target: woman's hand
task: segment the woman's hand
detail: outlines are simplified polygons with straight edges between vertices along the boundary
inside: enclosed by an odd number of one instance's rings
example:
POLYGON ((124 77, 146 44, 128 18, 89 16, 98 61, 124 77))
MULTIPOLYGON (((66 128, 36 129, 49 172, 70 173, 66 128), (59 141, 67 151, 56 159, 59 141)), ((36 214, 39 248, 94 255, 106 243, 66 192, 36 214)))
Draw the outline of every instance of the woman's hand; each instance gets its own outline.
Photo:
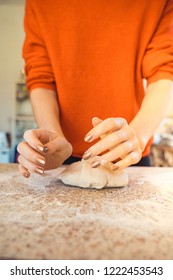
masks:
POLYGON ((40 129, 33 130, 28 130, 24 133, 24 137, 25 141, 20 143, 17 148, 17 150, 19 153, 18 161, 19 163, 19 170, 22 175, 26 177, 30 177, 30 171, 42 174, 44 173, 44 170, 53 169, 58 167, 71 155, 72 151, 72 147, 70 143, 65 139, 65 137, 57 133, 46 130, 40 129))
POLYGON ((137 137, 134 129, 128 125, 125 119, 121 118, 109 118, 102 121, 98 118, 93 118, 92 122, 94 127, 85 137, 84 140, 87 142, 91 142, 96 139, 100 138, 100 140, 86 151, 83 156, 83 159, 93 158, 92 166, 93 167, 97 167, 100 165, 106 165, 110 162, 114 163, 110 165, 113 170, 121 169, 136 163, 141 159, 142 155, 142 151, 144 147, 141 146, 137 137), (94 157, 98 156, 95 160, 94 158, 94 157))

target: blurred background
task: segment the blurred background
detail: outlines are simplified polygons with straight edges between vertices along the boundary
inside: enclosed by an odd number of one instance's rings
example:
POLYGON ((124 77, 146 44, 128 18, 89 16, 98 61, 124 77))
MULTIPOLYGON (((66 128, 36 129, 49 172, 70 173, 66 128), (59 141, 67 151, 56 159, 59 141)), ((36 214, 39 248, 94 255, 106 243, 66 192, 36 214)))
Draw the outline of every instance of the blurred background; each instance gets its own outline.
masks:
MULTIPOLYGON (((25 77, 23 69, 24 63, 22 57, 22 48, 24 37, 23 23, 25 0, 0 0, 0 36, 1 40, 0 47, 0 163, 16 162, 17 158, 16 147, 19 142, 22 141, 22 136, 25 130, 36 127, 32 112, 31 106, 29 101, 28 94, 25 84, 25 77)), ((152 166, 173 166, 173 104, 170 111, 159 127, 154 136, 154 142, 151 151, 152 166)))
POLYGON ((27 90, 25 84, 25 77, 23 69, 24 63, 22 57, 22 46, 24 38, 23 21, 24 16, 25 0, 0 0, 0 36, 1 40, 0 47, 0 163, 9 162, 16 162, 16 147, 18 142, 22 140, 22 136, 24 131, 29 128, 35 127, 35 124, 30 103, 28 97, 27 90))

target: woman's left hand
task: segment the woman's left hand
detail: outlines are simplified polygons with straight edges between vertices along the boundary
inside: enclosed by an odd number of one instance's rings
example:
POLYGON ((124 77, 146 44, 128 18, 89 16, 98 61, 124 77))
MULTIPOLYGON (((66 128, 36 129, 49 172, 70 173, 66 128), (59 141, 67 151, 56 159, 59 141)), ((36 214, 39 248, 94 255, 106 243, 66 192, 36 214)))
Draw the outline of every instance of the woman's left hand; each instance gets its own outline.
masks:
POLYGON ((99 138, 101 139, 98 142, 90 147, 83 155, 83 159, 93 158, 92 167, 97 167, 100 165, 106 165, 112 161, 111 168, 114 170, 121 169, 136 163, 141 159, 142 155, 142 150, 139 141, 133 128, 129 126, 126 120, 122 118, 109 118, 104 120, 100 120, 100 119, 96 117, 92 121, 94 128, 90 130, 90 132, 85 136, 84 140, 87 142, 91 142, 99 138))

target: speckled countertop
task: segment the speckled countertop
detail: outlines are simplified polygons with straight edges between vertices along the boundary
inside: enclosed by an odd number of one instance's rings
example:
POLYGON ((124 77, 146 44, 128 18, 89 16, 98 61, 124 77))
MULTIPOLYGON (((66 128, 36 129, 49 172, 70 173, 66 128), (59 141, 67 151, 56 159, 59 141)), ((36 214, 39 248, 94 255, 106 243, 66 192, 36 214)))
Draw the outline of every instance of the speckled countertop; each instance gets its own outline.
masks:
POLYGON ((100 190, 86 189, 82 189, 63 185, 58 179, 58 175, 62 170, 62 168, 48 172, 43 176, 33 174, 28 180, 18 175, 17 165, 13 164, 0 164, 0 191, 1 195, 0 206, 0 259, 173 259, 173 168, 152 168, 134 167, 126 169, 128 170, 130 181, 127 187, 116 189, 104 189, 100 190))

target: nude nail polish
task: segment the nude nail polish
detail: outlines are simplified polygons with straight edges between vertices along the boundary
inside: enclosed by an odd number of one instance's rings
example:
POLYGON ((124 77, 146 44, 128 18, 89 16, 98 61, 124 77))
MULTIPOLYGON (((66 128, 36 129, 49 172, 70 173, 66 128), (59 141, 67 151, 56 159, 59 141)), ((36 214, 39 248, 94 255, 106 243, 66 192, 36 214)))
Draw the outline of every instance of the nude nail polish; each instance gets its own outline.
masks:
POLYGON ((108 163, 107 160, 102 159, 100 162, 101 165, 104 166, 108 163))
POLYGON ((48 147, 44 146, 43 148, 43 152, 47 152, 48 151, 48 147))
POLYGON ((115 164, 110 168, 114 171, 119 169, 119 165, 118 164, 115 164))
POLYGON ((93 165, 90 165, 94 168, 98 167, 99 165, 100 167, 100 163, 101 162, 97 161, 91 164, 93 165))
POLYGON ((29 177, 29 174, 28 173, 24 173, 24 177, 27 178, 29 177))
POLYGON ((108 161, 104 159, 103 158, 100 162, 100 164, 106 168, 110 169, 108 170, 113 170, 114 163, 113 165, 113 163, 108 161))
POLYGON ((44 150, 44 147, 40 145, 37 145, 37 150, 41 152, 45 151, 44 150))
POLYGON ((85 160, 90 158, 91 156, 91 152, 85 152, 83 155, 83 159, 85 159, 85 160))
POLYGON ((37 157, 36 162, 40 164, 45 165, 45 160, 40 158, 38 158, 37 157))
POLYGON ((40 174, 43 174, 44 172, 44 170, 40 168, 36 168, 36 170, 35 171, 40 174))
POLYGON ((86 135, 84 139, 84 141, 89 142, 92 140, 92 136, 90 135, 86 135))

